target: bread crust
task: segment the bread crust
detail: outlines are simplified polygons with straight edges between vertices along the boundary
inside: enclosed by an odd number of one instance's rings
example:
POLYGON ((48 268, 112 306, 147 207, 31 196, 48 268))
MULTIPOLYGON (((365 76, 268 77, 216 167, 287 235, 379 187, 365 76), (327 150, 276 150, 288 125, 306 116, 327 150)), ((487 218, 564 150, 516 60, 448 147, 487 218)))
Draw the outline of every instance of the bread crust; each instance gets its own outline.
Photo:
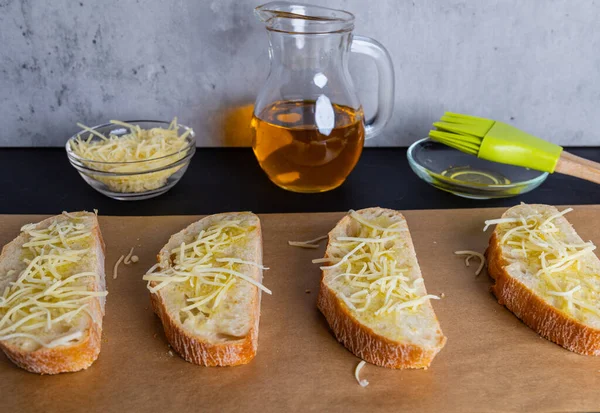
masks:
POLYGON ((416 345, 399 343, 377 334, 370 328, 362 324, 349 312, 347 308, 336 296, 335 292, 322 282, 318 297, 317 306, 326 319, 337 340, 341 342, 346 348, 358 357, 372 364, 384 367, 397 369, 414 368, 427 368, 446 342, 446 338, 442 336, 436 348, 428 349, 416 345))
POLYGON ((504 256, 495 230, 490 239, 489 246, 485 253, 488 265, 488 273, 495 281, 490 290, 496 297, 499 303, 507 308, 527 325, 543 337, 571 351, 585 355, 600 355, 600 330, 587 326, 559 310, 546 302, 532 290, 522 283, 511 276, 505 269, 508 264, 504 256))
POLYGON ((191 363, 204 366, 235 366, 249 363, 256 356, 258 332, 258 326, 256 325, 251 328, 248 334, 244 339, 231 343, 225 343, 213 344, 194 336, 184 330, 180 324, 175 321, 169 316, 163 299, 160 294, 151 294, 150 296, 153 309, 160 319, 162 323, 167 340, 173 349, 185 360, 191 363))
MULTIPOLYGON (((325 283, 325 271, 322 272, 320 288, 317 300, 317 307, 324 315, 337 340, 358 357, 372 364, 393 369, 418 368, 427 368, 437 354, 444 346, 448 339, 439 331, 439 339, 435 347, 427 348, 413 344, 394 341, 374 332, 373 330, 356 319, 345 304, 337 296, 334 290, 325 283)), ((404 219, 399 212, 380 208, 368 208, 358 212, 377 213, 382 211, 399 215, 404 219)), ((349 224, 351 217, 345 216, 330 233, 330 239, 333 232, 349 224)), ((326 251, 325 258, 330 257, 326 251)))
MULTIPOLYGON (((255 288, 254 302, 250 311, 254 321, 247 335, 241 339, 220 343, 212 343, 185 330, 182 325, 169 314, 165 301, 160 291, 154 294, 150 292, 150 297, 153 309, 162 322, 166 337, 172 348, 185 360, 191 363, 204 366, 235 366, 249 363, 257 355, 261 294, 259 290, 255 288)), ((256 228, 258 234, 257 245, 258 260, 262 263, 262 233, 260 220, 255 215, 257 223, 256 228)), ((247 215, 249 212, 237 212, 212 215, 205 218, 218 219, 227 217, 234 220, 237 215, 247 215)), ((176 234, 174 234, 158 256, 159 263, 160 257, 173 238, 186 231, 187 228, 176 234)), ((155 286, 157 282, 151 282, 150 286, 155 286)), ((257 273, 261 271, 256 269, 257 273)))
MULTIPOLYGON (((96 316, 97 323, 90 320, 89 327, 84 338, 72 345, 49 348, 41 347, 33 351, 24 351, 16 346, 12 345, 7 341, 0 341, 0 347, 7 357, 18 366, 30 372, 41 374, 55 374, 67 372, 75 372, 88 368, 98 357, 101 349, 102 319, 104 315, 104 302, 97 298, 91 298, 90 303, 90 309, 96 316)), ((97 263, 101 280, 105 280, 104 264, 105 245, 100 230, 96 214, 82 212, 72 214, 86 214, 93 218, 94 222, 92 229, 93 244, 97 258, 97 263)), ((6 259, 5 255, 11 244, 21 241, 20 237, 3 247, 0 260, 6 259)), ((61 215, 48 218, 37 224, 40 226, 45 226, 61 215)), ((94 283, 95 291, 101 290, 101 286, 94 283)))
POLYGON ((26 370, 34 373, 51 375, 68 372, 74 372, 86 369, 98 358, 101 347, 101 337, 102 327, 94 323, 84 339, 74 345, 66 346, 61 346, 54 348, 41 348, 32 352, 25 352, 5 342, 0 342, 0 347, 9 359, 18 366, 26 370))

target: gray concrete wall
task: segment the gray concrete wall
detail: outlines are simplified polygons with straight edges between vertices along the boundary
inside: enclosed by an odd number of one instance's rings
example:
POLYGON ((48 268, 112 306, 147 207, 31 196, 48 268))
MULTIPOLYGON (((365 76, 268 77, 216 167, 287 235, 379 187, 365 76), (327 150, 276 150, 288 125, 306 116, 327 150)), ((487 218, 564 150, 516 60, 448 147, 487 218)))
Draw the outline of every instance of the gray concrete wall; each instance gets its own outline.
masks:
MULTIPOLYGON (((112 118, 123 119, 148 118, 169 119, 175 115, 196 129, 200 146, 247 144, 249 136, 246 126, 251 105, 268 71, 267 34, 251 13, 257 0, 104 0, 0 0, 0 146, 58 146, 77 130, 75 123, 97 124, 112 118)), ((395 62, 397 84, 394 117, 382 135, 368 142, 372 145, 406 145, 428 133, 429 124, 445 110, 459 111, 510 122, 538 136, 566 145, 600 145, 600 135, 597 124, 600 119, 600 2, 591 0, 327 0, 320 3, 356 13, 356 32, 379 39, 389 50, 395 62)), ((362 58, 352 58, 352 73, 368 114, 374 111, 374 67, 362 58)))

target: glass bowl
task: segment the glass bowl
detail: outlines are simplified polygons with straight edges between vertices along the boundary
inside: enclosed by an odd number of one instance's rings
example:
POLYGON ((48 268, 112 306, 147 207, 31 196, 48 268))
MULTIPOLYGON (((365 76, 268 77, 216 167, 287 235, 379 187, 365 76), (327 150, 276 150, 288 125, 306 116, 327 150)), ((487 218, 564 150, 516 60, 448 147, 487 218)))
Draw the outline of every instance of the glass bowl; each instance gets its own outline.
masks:
MULTIPOLYGON (((196 149, 195 142, 195 135, 192 129, 186 126, 178 124, 179 129, 190 130, 190 134, 186 137, 187 143, 185 147, 178 151, 161 157, 145 160, 129 162, 103 162, 82 158, 73 152, 71 144, 80 134, 87 136, 87 132, 79 132, 71 137, 67 142, 66 149, 70 163, 80 174, 85 181, 97 191, 111 198, 119 200, 142 200, 158 196, 168 191, 179 181, 185 172, 196 149)), ((111 123, 108 123, 90 128, 104 136, 114 135, 121 136, 130 133, 130 129, 124 126, 111 123)), ((137 125, 144 130, 158 127, 167 128, 171 122, 148 120, 125 121, 131 125, 137 125)), ((101 140, 98 136, 92 134, 92 141, 101 140)))
POLYGON ((538 187, 548 177, 547 173, 520 167, 483 160, 427 138, 423 138, 411 145, 406 153, 411 169, 424 181, 437 188, 465 198, 476 199, 487 199, 511 197, 526 193, 538 187))

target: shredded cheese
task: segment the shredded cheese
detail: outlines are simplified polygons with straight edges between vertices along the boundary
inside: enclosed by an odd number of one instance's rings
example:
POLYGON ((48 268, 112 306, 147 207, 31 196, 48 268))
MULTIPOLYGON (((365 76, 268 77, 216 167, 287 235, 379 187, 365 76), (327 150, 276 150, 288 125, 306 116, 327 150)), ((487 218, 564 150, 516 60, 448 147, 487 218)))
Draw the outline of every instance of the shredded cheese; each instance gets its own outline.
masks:
POLYGON ((132 247, 129 252, 124 258, 123 262, 126 266, 127 265, 131 264, 132 261, 131 260, 134 249, 134 247, 132 247))
MULTIPOLYGON (((367 242, 363 241, 355 247, 351 251, 346 254, 335 264, 328 266, 321 266, 320 269, 323 270, 327 270, 336 268, 340 266, 345 262, 356 252, 365 246, 367 242)), ((376 239, 373 240, 377 241, 376 239)))
POLYGON ((349 213, 352 218, 363 225, 369 228, 390 233, 391 232, 402 232, 407 230, 399 228, 382 227, 370 222, 362 217, 360 214, 353 210, 350 210, 349 213))
MULTIPOLYGON (((96 272, 80 271, 80 264, 89 251, 91 232, 76 216, 65 212, 66 220, 55 220, 46 228, 37 228, 37 224, 28 224, 21 229, 29 240, 23 244, 21 251, 21 262, 25 268, 20 271, 15 281, 8 282, 0 298, 0 340, 21 339, 28 339, 40 346, 50 348, 66 345, 81 338, 83 334, 79 328, 81 317, 88 316, 93 319, 94 315, 90 309, 90 300, 96 297, 103 297, 107 295, 107 291, 96 291, 90 286, 89 278, 99 276, 96 272), (55 337, 57 332, 65 332, 61 336, 52 340, 47 337, 55 337)), ((9 270, 6 275, 13 276, 16 270, 9 270)))
POLYGON ((358 383, 361 387, 365 387, 369 385, 369 384, 368 380, 364 379, 360 380, 360 373, 361 369, 365 366, 366 362, 366 361, 362 360, 364 361, 359 362, 355 369, 355 378, 358 383))
POLYGON ((331 262, 337 262, 340 260, 337 258, 327 257, 329 258, 323 258, 313 259, 312 262, 314 264, 324 263, 331 262))
POLYGON ((573 293, 577 292, 578 291, 582 289, 581 285, 578 285, 569 290, 564 292, 553 291, 549 291, 548 294, 551 295, 565 297, 571 296, 572 298, 573 293))
POLYGON ((244 260, 237 258, 218 258, 217 257, 216 262, 223 263, 233 263, 244 264, 252 266, 254 266, 263 270, 269 270, 269 268, 251 261, 244 260))
POLYGON ((485 265, 486 260, 484 255, 478 252, 469 250, 465 250, 463 251, 455 251, 454 254, 459 255, 466 255, 465 262, 465 264, 468 268, 470 265, 470 259, 474 257, 478 258, 480 262, 479 266, 476 271, 475 274, 477 276, 480 274, 485 265))
POLYGON ((112 191, 122 193, 134 193, 143 192, 159 188, 166 185, 168 178, 180 169, 182 165, 166 168, 186 156, 186 150, 190 145, 188 136, 193 132, 190 128, 179 135, 180 128, 175 117, 167 129, 155 128, 144 130, 138 126, 114 120, 110 123, 128 128, 131 132, 119 136, 111 134, 107 137, 84 125, 77 123, 84 130, 69 144, 73 153, 83 160, 83 164, 93 170, 123 175, 111 176, 92 174, 93 178, 103 183, 112 191), (84 138, 83 133, 88 133, 88 137, 84 138))
POLYGON ((578 319, 585 321, 590 315, 600 318, 600 281, 596 272, 586 266, 586 257, 597 248, 592 242, 571 242, 555 221, 573 209, 569 208, 551 215, 546 213, 533 212, 526 216, 522 216, 485 221, 486 227, 496 223, 499 244, 506 249, 509 263, 524 263, 523 270, 530 274, 537 282, 537 290, 543 295, 557 308, 568 313, 578 319))
POLYGON ((243 272, 243 266, 252 266, 265 270, 269 268, 258 263, 234 257, 227 256, 228 251, 238 242, 244 242, 248 235, 255 227, 248 225, 240 220, 228 220, 216 223, 201 231, 192 242, 187 243, 183 242, 171 251, 170 262, 162 262, 155 265, 144 275, 143 279, 148 281, 148 289, 153 293, 157 292, 171 284, 175 284, 184 292, 186 305, 178 310, 186 317, 197 322, 212 315, 226 297, 228 291, 239 282, 246 282, 269 294, 273 293, 258 281, 243 272))
POLYGON ((330 241, 331 253, 329 257, 313 260, 313 263, 329 262, 334 264, 319 267, 324 271, 337 269, 339 272, 331 281, 341 298, 350 309, 360 313, 368 312, 376 317, 404 310, 417 311, 420 306, 432 299, 439 299, 438 296, 426 294, 422 284, 423 278, 410 278, 411 268, 405 263, 398 262, 398 255, 396 251, 402 233, 405 229, 399 227, 399 221, 385 227, 367 220, 354 211, 350 211, 350 217, 359 223, 360 227, 356 236, 340 236, 330 241))
POLYGON ((62 214, 67 217, 71 219, 76 219, 77 217, 71 214, 66 211, 62 211, 62 214))
POLYGON ((119 259, 116 262, 114 266, 113 273, 113 279, 117 279, 118 275, 118 268, 121 263, 124 260, 125 256, 121 255, 119 259))
POLYGON ((500 219, 485 220, 485 225, 483 229, 484 233, 490 227, 488 226, 506 223, 512 223, 519 222, 519 218, 498 218, 500 219))
POLYGON ((289 246, 294 246, 302 248, 316 249, 320 247, 317 243, 328 238, 328 235, 324 235, 307 241, 288 241, 289 246))

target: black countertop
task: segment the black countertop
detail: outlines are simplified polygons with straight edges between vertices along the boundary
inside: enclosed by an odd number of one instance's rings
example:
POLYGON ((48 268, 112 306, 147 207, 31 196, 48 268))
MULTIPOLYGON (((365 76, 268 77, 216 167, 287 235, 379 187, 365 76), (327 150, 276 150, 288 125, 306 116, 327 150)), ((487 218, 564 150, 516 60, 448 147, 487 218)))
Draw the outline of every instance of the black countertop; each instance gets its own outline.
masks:
MULTIPOLYGON (((166 194, 144 201, 126 202, 113 200, 97 192, 86 183, 69 163, 63 148, 24 149, 20 148, 0 149, 0 183, 2 190, 0 205, 0 214, 53 214, 68 211, 98 209, 102 215, 177 215, 208 214, 227 211, 250 210, 257 213, 324 212, 379 206, 401 210, 416 209, 465 208, 511 206, 520 202, 558 204, 600 204, 600 186, 581 180, 557 174, 552 175, 538 188, 530 193, 514 198, 481 201, 464 199, 436 189, 423 182, 411 171, 406 158, 406 148, 366 148, 356 168, 342 186, 332 191, 319 194, 298 194, 285 191, 272 184, 260 169, 251 150, 247 148, 199 148, 187 172, 178 184, 166 194)), ((568 148, 571 153, 600 162, 600 148, 568 148)))

